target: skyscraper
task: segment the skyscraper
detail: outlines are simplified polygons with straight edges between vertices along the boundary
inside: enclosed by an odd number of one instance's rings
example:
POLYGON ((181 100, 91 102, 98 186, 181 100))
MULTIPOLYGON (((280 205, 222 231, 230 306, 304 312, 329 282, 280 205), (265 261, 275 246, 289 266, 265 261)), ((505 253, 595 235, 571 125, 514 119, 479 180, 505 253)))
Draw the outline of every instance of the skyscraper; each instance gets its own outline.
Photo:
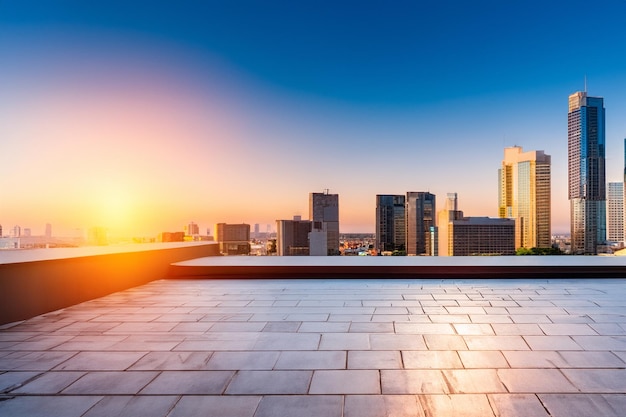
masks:
POLYGON ((458 210, 458 198, 457 193, 448 193, 444 210, 439 211, 437 215, 438 243, 438 256, 452 256, 453 252, 453 240, 451 222, 455 220, 459 220, 463 218, 463 212, 458 210))
POLYGON ((606 198, 605 165, 605 111, 602 97, 589 97, 586 92, 577 92, 569 96, 568 127, 568 197, 570 201, 571 241, 572 254, 597 254, 597 245, 606 240, 606 198))
POLYGON ((309 219, 313 221, 313 228, 327 232, 327 247, 328 255, 339 255, 339 219, 338 194, 330 194, 328 189, 321 193, 310 193, 309 202, 309 219))
POLYGON ((624 231, 624 182, 609 182, 607 190, 607 240, 614 242, 623 242, 625 238, 624 231))
POLYGON ((431 233, 431 227, 436 226, 435 222, 436 216, 436 199, 435 195, 428 192, 407 192, 406 203, 406 247, 407 255, 428 255, 435 252, 434 247, 435 243, 431 233))
POLYGON ((405 195, 376 195, 376 249, 380 252, 384 251, 405 250, 406 238, 405 195))
POLYGON ((534 248, 551 248, 551 157, 542 151, 533 151, 523 152, 522 148, 518 146, 504 148, 504 157, 499 172, 499 217, 515 219, 516 228, 515 235, 515 247, 534 248))

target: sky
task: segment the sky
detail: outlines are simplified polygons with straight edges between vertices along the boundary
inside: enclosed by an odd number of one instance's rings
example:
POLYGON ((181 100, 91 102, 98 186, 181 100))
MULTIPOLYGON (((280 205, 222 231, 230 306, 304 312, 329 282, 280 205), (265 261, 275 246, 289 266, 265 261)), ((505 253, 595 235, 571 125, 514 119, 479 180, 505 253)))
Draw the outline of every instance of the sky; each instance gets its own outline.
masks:
POLYGON ((219 222, 270 225, 298 214, 308 219, 308 194, 325 190, 339 194, 341 232, 374 232, 375 195, 427 191, 437 195, 440 210, 448 192, 458 192, 460 209, 470 216, 497 216, 498 174, 504 147, 518 145, 527 150, 543 150, 552 157, 552 233, 569 232, 569 203, 567 199, 567 96, 586 87, 589 95, 604 97, 606 110, 607 181, 622 181, 626 130, 626 0, 607 0, 590 7, 591 2, 499 1, 227 1, 62 1, 0 0, 0 223, 6 232, 16 224, 42 235, 48 222, 57 236, 96 226, 108 228, 112 235, 153 236, 163 231, 175 231, 194 220, 203 231, 219 222))

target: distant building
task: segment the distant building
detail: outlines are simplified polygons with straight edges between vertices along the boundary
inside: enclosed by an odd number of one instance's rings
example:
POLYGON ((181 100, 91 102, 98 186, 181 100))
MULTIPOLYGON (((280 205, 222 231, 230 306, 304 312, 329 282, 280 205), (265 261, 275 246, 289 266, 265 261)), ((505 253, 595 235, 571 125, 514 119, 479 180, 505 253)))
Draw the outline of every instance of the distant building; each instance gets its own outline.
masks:
POLYGON ((406 240, 406 199, 404 195, 376 195, 376 248, 379 253, 384 251, 405 250, 406 240))
POLYGON ((516 220, 516 248, 547 248, 551 247, 551 157, 542 151, 532 151, 524 152, 520 146, 504 148, 504 158, 498 171, 499 177, 499 218, 511 218, 516 220))
POLYGON ((24 228, 23 235, 25 237, 31 237, 32 233, 31 229, 29 228, 24 228))
POLYGON ((624 242, 625 237, 624 232, 624 182, 613 182, 608 183, 607 192, 607 240, 613 242, 624 242))
POLYGON ((177 232, 163 232, 158 235, 157 241, 160 242, 183 242, 184 240, 185 233, 181 231, 177 232))
POLYGON ((11 237, 12 237, 16 238, 21 237, 21 227, 17 225, 11 229, 11 237))
MULTIPOLYGON (((45 236, 48 240, 49 239, 52 237, 52 227, 50 223, 46 223, 45 228, 45 236)), ((0 234, 1 236, 1 231, 0 234)))
POLYGON ((436 218, 436 199, 435 195, 428 192, 407 192, 406 203, 406 247, 407 255, 430 255, 434 250, 435 243, 432 238, 431 231, 431 227, 436 226, 435 222, 436 218))
POLYGON ((453 256, 505 255, 515 255, 515 220, 511 219, 492 218, 484 217, 465 217, 460 219, 450 221, 448 235, 448 255, 453 256))
POLYGON ((327 255, 339 255, 339 201, 338 194, 330 194, 327 189, 322 193, 310 193, 309 198, 309 219, 314 222, 319 222, 319 225, 314 225, 314 228, 327 232, 327 255))
POLYGON ((597 247, 606 241, 606 191, 605 168, 605 111, 602 97, 588 97, 586 92, 577 92, 569 96, 568 127, 568 197, 570 201, 571 239, 571 250, 573 254, 597 254, 597 247))
POLYGON ((190 222, 185 228, 185 234, 188 236, 196 236, 200 234, 198 224, 194 223, 195 222, 190 222))
POLYGON ((215 225, 215 232, 217 241, 219 242, 220 252, 226 255, 246 255, 250 254, 250 224, 233 224, 219 223, 215 225))
POLYGON ((104 227, 93 227, 88 230, 87 241, 89 245, 94 245, 101 246, 108 245, 108 230, 104 227))
POLYGON ((276 247, 278 256, 310 256, 309 235, 312 229, 312 221, 308 220, 301 220, 301 216, 294 216, 294 220, 277 220, 277 240, 276 247))
POLYGON ((437 218, 438 238, 438 256, 452 256, 451 252, 452 248, 449 244, 451 238, 450 235, 451 230, 450 226, 450 222, 454 220, 458 220, 463 218, 463 212, 458 210, 458 198, 457 193, 448 193, 446 200, 445 209, 438 212, 437 218))
POLYGON ((2 225, 0 225, 0 238, 4 236, 3 235, 2 225))

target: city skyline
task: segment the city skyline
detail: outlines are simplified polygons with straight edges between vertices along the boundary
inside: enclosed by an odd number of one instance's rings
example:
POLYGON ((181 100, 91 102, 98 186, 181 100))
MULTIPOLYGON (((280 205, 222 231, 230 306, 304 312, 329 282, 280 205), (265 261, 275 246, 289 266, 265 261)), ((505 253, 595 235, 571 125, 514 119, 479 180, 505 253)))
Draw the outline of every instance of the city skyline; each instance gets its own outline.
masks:
POLYGON ((0 167, 0 223, 6 231, 18 225, 42 236, 48 222, 56 235, 100 225, 116 233, 144 236, 181 228, 193 219, 203 230, 219 222, 274 224, 277 219, 307 214, 306 193, 326 189, 341 196, 340 232, 374 232, 376 194, 402 194, 409 190, 423 190, 439 196, 458 192, 465 215, 498 217, 497 170, 503 148, 513 146, 543 150, 552 157, 552 233, 570 232, 567 195, 567 97, 587 83, 590 96, 602 96, 606 102, 606 182, 623 180, 623 142, 626 132, 626 57, 620 53, 626 38, 621 21, 626 12, 625 2, 609 2, 605 7, 591 9, 575 2, 568 7, 530 2, 519 5, 488 2, 397 3, 393 5, 334 3, 223 4, 184 2, 174 8, 164 4, 68 2, 63 6, 26 1, 0 4, 0 139, 3 161, 0 167), (569 37, 573 22, 581 22, 593 29, 575 43, 569 37), (585 59, 570 59, 585 50, 585 59))

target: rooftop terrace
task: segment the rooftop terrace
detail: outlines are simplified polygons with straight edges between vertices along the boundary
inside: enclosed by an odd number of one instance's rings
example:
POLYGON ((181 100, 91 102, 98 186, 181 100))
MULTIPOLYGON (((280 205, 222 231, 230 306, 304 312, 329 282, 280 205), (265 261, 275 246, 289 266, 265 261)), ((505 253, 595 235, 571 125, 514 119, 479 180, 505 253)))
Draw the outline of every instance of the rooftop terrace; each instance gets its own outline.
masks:
POLYGON ((0 416, 217 416, 221 417, 308 416, 364 417, 375 416, 623 416, 626 409, 626 279, 448 280, 408 279, 312 280, 276 280, 162 279, 0 328, 0 416))

